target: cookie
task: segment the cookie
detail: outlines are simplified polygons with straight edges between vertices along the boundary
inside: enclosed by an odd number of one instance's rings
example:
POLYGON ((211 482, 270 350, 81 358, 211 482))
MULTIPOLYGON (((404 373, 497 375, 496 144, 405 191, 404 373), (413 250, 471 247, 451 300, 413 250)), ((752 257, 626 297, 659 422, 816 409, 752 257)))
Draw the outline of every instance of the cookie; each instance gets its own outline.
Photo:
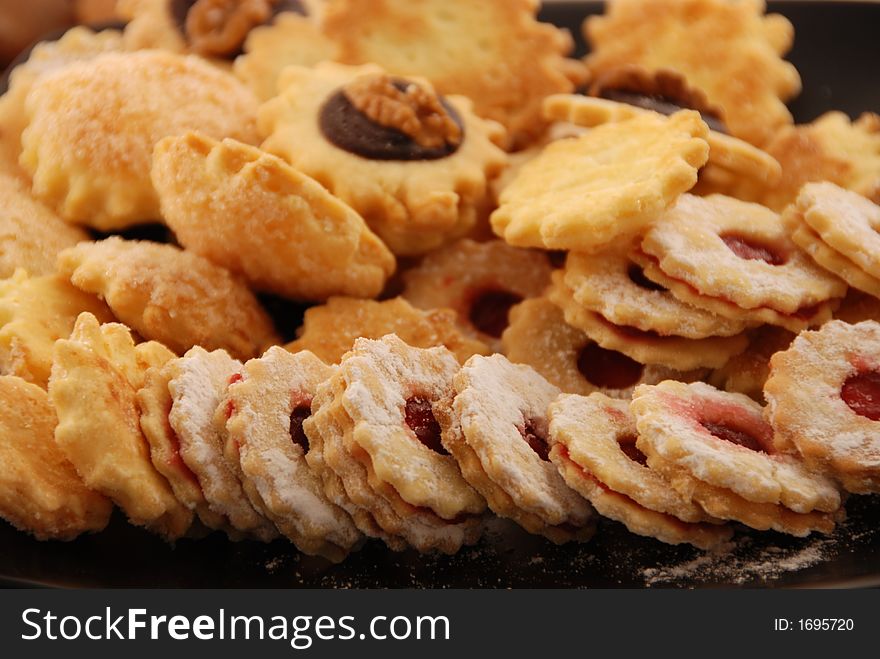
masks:
POLYGON ((855 324, 867 320, 872 320, 880 322, 880 300, 876 297, 862 292, 855 289, 851 289, 834 314, 835 319, 839 319, 851 324, 855 324))
POLYGON ((321 183, 360 214, 396 255, 420 255, 467 233, 486 210, 490 198, 488 182, 503 170, 506 157, 495 144, 503 133, 497 124, 476 117, 467 98, 439 96, 427 80, 393 77, 374 65, 354 67, 324 62, 313 68, 288 67, 279 80, 280 95, 264 104, 259 111, 259 130, 267 137, 262 148, 284 158, 296 168, 321 183))
POLYGON ((305 313, 303 324, 299 331, 297 339, 284 347, 291 352, 309 351, 328 364, 338 364, 345 354, 350 351, 357 338, 379 339, 388 334, 395 334, 410 346, 420 348, 444 346, 453 353, 460 363, 464 363, 471 355, 488 353, 489 349, 485 344, 464 334, 457 326, 455 313, 449 309, 419 310, 404 299, 399 297, 384 301, 364 300, 337 297, 331 299, 324 305, 309 308, 305 313))
POLYGON ((424 309, 452 308, 457 314, 459 323, 468 332, 497 351, 500 346, 499 338, 508 324, 508 314, 511 307, 523 300, 541 295, 550 281, 551 265, 545 252, 517 249, 497 240, 481 243, 465 239, 425 256, 421 263, 403 274, 404 288, 402 295, 415 306, 424 309))
POLYGON ((393 74, 425 76, 443 94, 461 94, 474 100, 474 110, 481 116, 500 122, 509 130, 511 146, 521 146, 538 135, 543 127, 540 111, 542 99, 549 94, 571 92, 584 75, 576 63, 564 57, 574 48, 570 34, 553 26, 539 22, 535 18, 540 3, 533 0, 488 0, 476 3, 465 0, 385 0, 381 3, 366 3, 355 0, 331 0, 327 5, 322 30, 339 46, 339 60, 351 64, 375 62, 393 74))
POLYGON ((173 246, 143 241, 126 241, 116 236, 98 242, 81 244, 62 253, 58 260, 58 271, 81 290, 95 294, 105 300, 116 316, 145 338, 161 341, 180 354, 197 344, 208 349, 226 349, 236 357, 249 358, 262 352, 263 347, 279 342, 270 318, 244 283, 224 269, 201 257, 173 246))
POLYGON ((260 358, 248 361, 243 368, 240 379, 230 384, 224 401, 217 409, 217 421, 225 426, 224 454, 228 463, 239 474, 244 490, 254 507, 274 522, 278 529, 305 553, 321 555, 339 563, 362 540, 362 536, 347 513, 326 499, 320 478, 312 472, 305 459, 310 446, 301 424, 311 413, 311 401, 319 384, 330 377, 334 371, 309 352, 293 354, 274 346, 260 358))
POLYGON ((792 46, 793 28, 785 18, 777 15, 765 15, 764 1, 729 2, 721 0, 614 0, 603 15, 588 18, 584 25, 584 34, 592 49, 586 64, 595 75, 623 65, 637 65, 651 72, 661 69, 669 69, 683 75, 690 85, 704 92, 710 102, 720 107, 723 120, 733 135, 759 146, 766 143, 778 129, 792 122, 792 117, 785 104, 801 90, 801 81, 796 69, 780 57, 792 46))
POLYGON ((498 208, 489 218, 494 231, 511 245, 592 252, 633 239, 681 194, 695 185, 698 169, 706 163, 709 150, 705 138, 709 131, 696 111, 682 111, 668 118, 653 114, 645 114, 626 121, 599 126, 581 137, 553 142, 536 158, 524 165, 519 175, 501 194, 498 208))
POLYGON ((587 499, 600 514, 622 523, 633 533, 655 538, 668 544, 688 543, 703 549, 713 549, 730 540, 733 531, 728 527, 702 523, 710 520, 700 507, 686 499, 658 474, 646 466, 646 457, 635 447, 636 427, 627 403, 597 393, 587 397, 572 395, 559 396, 548 408, 549 424, 550 459, 556 465, 567 484, 587 499))
POLYGON ((82 292, 75 288, 64 278, 57 275, 47 275, 30 278, 24 270, 17 270, 11 278, 0 281, 0 371, 5 375, 13 375, 46 389, 52 365, 52 356, 55 340, 68 338, 80 313, 88 312, 96 316, 99 322, 112 322, 114 318, 108 307, 94 296, 82 292))
POLYGON ((299 300, 322 301, 333 295, 376 297, 395 268, 394 257, 354 210, 327 192, 320 184, 292 168, 279 158, 228 138, 220 143, 196 132, 163 139, 153 152, 152 178, 166 222, 183 247, 243 277, 252 288, 299 300))
POLYGON ((775 354, 771 361, 771 372, 764 389, 768 404, 766 415, 774 430, 777 449, 798 452, 810 466, 830 474, 852 493, 880 492, 880 441, 875 425, 880 418, 877 407, 880 366, 877 349, 880 344, 880 324, 869 320, 853 325, 836 320, 827 323, 818 331, 804 332, 795 339, 788 350, 775 354))
POLYGON ((594 513, 590 504, 567 485, 549 459, 547 407, 561 392, 528 366, 513 364, 500 354, 488 357, 476 356, 470 359, 454 377, 454 395, 435 409, 442 432, 442 445, 457 460, 464 478, 487 500, 489 507, 496 515, 514 520, 530 533, 542 535, 558 544, 570 541, 587 541, 594 532, 594 513))
POLYGON ((256 140, 254 121, 257 107, 256 97, 232 76, 194 57, 186 57, 158 51, 130 53, 108 53, 43 74, 33 84, 25 104, 28 124, 21 137, 22 151, 20 163, 33 179, 33 193, 68 221, 107 231, 155 220, 159 217, 159 203, 149 177, 153 146, 163 137, 197 129, 212 137, 229 137, 252 143, 256 140))
POLYGON ((148 444, 140 428, 136 392, 142 387, 146 371, 167 362, 174 354, 156 341, 135 345, 129 329, 118 323, 100 324, 95 316, 84 312, 78 318, 69 339, 61 339, 55 343, 52 368, 48 389, 50 400, 59 417, 54 437, 58 446, 73 465, 87 487, 113 500, 134 524, 144 526, 170 540, 181 537, 190 527, 193 514, 176 499, 168 483, 152 465, 148 444))
POLYGON ((17 377, 0 375, 0 432, 3 438, 0 449, 0 516, 17 528, 32 534, 38 539, 70 540, 83 533, 100 531, 107 525, 113 508, 110 500, 86 487, 62 450, 56 445, 54 435, 57 417, 44 390, 17 377))
POLYGON ((722 367, 713 371, 706 380, 711 385, 722 390, 746 395, 760 403, 764 402, 763 388, 770 372, 770 358, 777 352, 787 349, 795 337, 793 333, 780 327, 766 325, 748 332, 748 346, 745 351, 733 357, 722 367))
POLYGON ((213 512, 227 519, 234 529, 263 541, 269 541, 278 536, 277 528, 253 507, 244 492, 241 483, 224 459, 224 438, 215 423, 215 412, 224 399, 228 384, 240 376, 242 364, 221 350, 210 352, 196 346, 169 364, 168 389, 172 399, 168 420, 179 441, 179 453, 186 465, 196 476, 206 501, 213 512))

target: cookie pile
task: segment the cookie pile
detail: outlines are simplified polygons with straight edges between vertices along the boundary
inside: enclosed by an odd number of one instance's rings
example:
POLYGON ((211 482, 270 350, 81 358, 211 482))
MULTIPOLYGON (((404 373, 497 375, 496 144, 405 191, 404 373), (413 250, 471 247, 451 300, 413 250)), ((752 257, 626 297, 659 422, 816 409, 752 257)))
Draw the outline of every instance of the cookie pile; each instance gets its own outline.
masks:
POLYGON ((740 525, 801 536, 831 532, 844 513, 844 495, 880 492, 880 298, 880 141, 876 114, 852 121, 836 112, 796 127, 785 105, 801 88, 797 70, 782 58, 794 39, 790 23, 757 3, 722 0, 615 0, 583 26, 593 52, 576 61, 569 33, 536 21, 536 0, 307 1, 121 0, 124 30, 78 28, 38 45, 11 71, 0 101, 0 391, 0 517, 41 539, 68 539, 104 528, 113 509, 170 541, 216 530, 237 541, 287 539, 301 552, 340 561, 372 537, 394 550, 453 553, 478 541, 492 513, 556 543, 588 541, 603 516, 663 542, 717 550, 740 525), (298 328, 278 326, 278 299, 305 309, 298 328))

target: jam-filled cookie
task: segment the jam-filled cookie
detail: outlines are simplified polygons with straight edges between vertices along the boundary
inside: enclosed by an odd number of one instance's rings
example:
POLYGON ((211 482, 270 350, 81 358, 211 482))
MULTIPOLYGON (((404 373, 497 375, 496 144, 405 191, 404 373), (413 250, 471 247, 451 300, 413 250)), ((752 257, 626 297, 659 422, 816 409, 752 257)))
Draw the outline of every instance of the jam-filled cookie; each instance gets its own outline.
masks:
POLYGON ((419 310, 401 297, 380 301, 333 297, 324 305, 309 308, 305 313, 303 324, 296 340, 286 345, 286 349, 294 353, 304 350, 310 351, 326 363, 331 364, 339 363, 352 346, 357 338, 379 339, 388 334, 395 334, 411 347, 426 348, 443 345, 454 354, 461 364, 475 354, 487 354, 490 348, 479 340, 466 336, 458 326, 456 314, 450 309, 419 310))
POLYGON ((795 337, 793 333, 781 327, 766 325, 747 332, 749 343, 746 350, 730 359, 724 366, 713 371, 706 380, 710 384, 725 391, 744 394, 758 402, 764 402, 763 388, 770 372, 770 360, 773 354, 788 348, 795 337))
POLYGON ((635 446, 637 436, 635 422, 627 403, 596 393, 588 397, 573 395, 562 395, 548 407, 550 456, 568 485, 587 499, 601 515, 623 523, 631 532, 654 538, 669 544, 688 543, 703 549, 712 549, 729 540, 733 533, 729 527, 703 523, 710 520, 701 508, 684 497, 658 474, 646 465, 646 457, 635 446))
POLYGON ((341 561, 363 538, 347 513, 326 498, 320 478, 311 470, 305 458, 310 445, 301 425, 311 414, 311 403, 318 386, 335 372, 308 351, 294 355, 278 347, 273 347, 260 358, 247 361, 240 377, 230 384, 224 400, 217 409, 217 421, 225 427, 225 455, 227 462, 239 475, 245 492, 253 505, 268 518, 302 551, 341 561))
POLYGON ((830 474, 849 491, 857 493, 880 492, 880 435, 878 429, 880 418, 880 362, 878 358, 880 343, 880 324, 874 321, 866 321, 853 325, 840 321, 831 321, 817 331, 805 332, 796 338, 789 349, 772 356, 770 376, 765 386, 765 395, 768 401, 767 416, 776 434, 775 441, 779 449, 797 451, 810 466, 830 474))
POLYGON ((867 320, 872 320, 880 322, 880 298, 867 294, 852 287, 834 314, 835 319, 841 320, 851 324, 855 324, 867 320))
POLYGON ((25 271, 18 269, 10 279, 0 281, 0 374, 13 375, 46 389, 52 365, 52 356, 55 340, 68 338, 80 313, 88 312, 97 317, 101 323, 115 320, 109 309, 95 296, 82 292, 71 285, 67 279, 57 275, 46 275, 38 277, 29 277, 25 271))
POLYGON ((510 361, 531 366, 548 381, 564 392, 586 395, 598 391, 615 398, 630 398, 635 385, 652 384, 668 379, 690 382, 699 378, 706 372, 702 369, 683 372, 656 365, 645 365, 620 352, 604 348, 594 341, 584 332, 567 324, 561 309, 545 298, 535 298, 522 302, 511 309, 509 326, 502 336, 503 352, 510 361))
POLYGON ((539 156, 524 165, 518 176, 500 195, 499 207, 490 218, 493 230, 511 245, 594 252, 612 245, 620 246, 637 235, 681 194, 695 185, 698 171, 707 161, 709 149, 705 139, 709 131, 697 112, 686 109, 667 118, 649 112, 622 122, 602 125, 577 138, 556 141, 545 148, 539 156))
POLYGON ((321 301, 334 294, 369 298, 378 295, 395 267, 395 258, 355 211, 325 190, 318 182, 300 173, 278 157, 230 139, 218 142, 195 132, 167 138, 158 144, 153 155, 152 178, 159 197, 163 216, 182 246, 244 277, 252 287, 293 299, 321 301))
POLYGON ((512 145, 520 146, 540 134, 543 124, 540 112, 542 99, 549 94, 571 92, 584 75, 577 63, 564 57, 574 48, 569 34, 551 25, 538 22, 535 17, 540 3, 535 0, 385 0, 380 3, 367 3, 357 0, 330 0, 322 24, 325 33, 339 45, 339 60, 352 64, 375 62, 394 74, 425 76, 442 94, 461 94, 473 99, 476 114, 502 123, 509 131, 512 145))
POLYGON ((143 526, 172 540, 181 536, 190 528, 192 512, 177 500, 168 483, 152 464, 147 443, 140 428, 136 393, 143 385, 145 373, 149 368, 161 366, 174 356, 167 348, 155 342, 135 344, 128 327, 115 323, 100 324, 93 314, 83 313, 78 318, 69 339, 61 339, 55 343, 53 364, 48 389, 50 400, 59 417, 54 439, 88 487, 112 499, 125 513, 131 523, 143 526))
POLYGON ((414 305, 422 309, 451 308, 457 313, 460 325, 469 333, 496 349, 500 348, 500 336, 508 324, 508 314, 511 307, 525 299, 540 296, 549 283, 552 268, 545 252, 514 248, 498 240, 480 243, 465 239, 426 256, 418 266, 404 273, 403 278, 405 285, 403 296, 414 305))
POLYGON ((594 513, 590 504, 567 485, 549 459, 547 406, 559 395, 560 391, 528 366, 513 364, 500 354, 488 357, 474 356, 454 377, 454 394, 436 409, 442 433, 442 445, 458 462, 465 479, 484 496, 494 514, 513 520, 531 533, 545 536, 555 543, 588 540, 594 533, 594 513))
POLYGON ((644 385, 636 389, 631 408, 637 419, 638 439, 635 446, 647 456, 648 465, 666 477, 675 488, 698 503, 709 514, 718 518, 736 520, 757 529, 771 529, 796 535, 806 535, 812 530, 830 532, 841 504, 840 493, 829 479, 811 472, 798 458, 779 452, 774 445, 773 430, 763 417, 763 408, 747 396, 719 391, 703 383, 687 384, 667 381, 656 385, 644 385))
POLYGON ((252 143, 256 141, 255 126, 257 98, 235 78, 197 58, 158 51, 144 51, 133 53, 108 53, 41 75, 33 84, 25 102, 28 124, 21 136, 22 149, 21 164, 33 178, 33 192, 56 209, 65 220, 103 230, 114 230, 159 218, 159 204, 149 176, 153 147, 163 137, 197 129, 212 137, 229 137, 252 143))
POLYGON ((720 107, 723 119, 731 134, 761 146, 781 127, 792 122, 792 116, 784 104, 800 91, 801 81, 795 67, 781 58, 791 47, 794 32, 791 23, 780 15, 764 15, 765 7, 763 0, 732 2, 725 0, 616 0, 609 4, 605 15, 587 18, 583 32, 592 47, 586 62, 592 73, 597 74, 628 64, 641 66, 650 71, 670 69, 683 75, 689 83, 704 92, 710 102, 720 107))
POLYGON ((352 67, 327 62, 314 68, 290 67, 282 74, 279 84, 280 95, 262 106, 259 113, 259 129, 267 137, 262 148, 286 159, 296 168, 315 179, 356 210, 397 255, 422 254, 468 232, 485 212, 489 197, 488 182, 504 168, 506 156, 495 144, 503 132, 496 123, 476 117, 465 97, 443 97, 425 80, 392 76, 374 65, 352 67))
POLYGON ((163 342, 180 355, 196 344, 210 349, 226 349, 236 357, 249 358, 261 353, 265 347, 278 342, 272 322, 259 302, 242 281, 204 258, 170 245, 112 237, 99 242, 84 243, 64 251, 58 258, 58 271, 81 290, 98 295, 105 300, 116 316, 145 338, 163 342))
POLYGON ((17 528, 32 534, 39 539, 70 540, 83 533, 100 531, 107 525, 112 509, 110 500, 85 486, 74 468, 55 441, 56 414, 44 390, 17 377, 0 376, 0 453, 0 516, 17 528))

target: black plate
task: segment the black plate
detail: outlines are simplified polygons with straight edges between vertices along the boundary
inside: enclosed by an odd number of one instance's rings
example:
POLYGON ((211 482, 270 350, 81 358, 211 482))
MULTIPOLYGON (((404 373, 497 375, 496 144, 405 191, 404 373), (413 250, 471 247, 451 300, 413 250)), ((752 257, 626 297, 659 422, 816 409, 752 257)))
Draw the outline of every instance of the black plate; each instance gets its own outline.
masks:
MULTIPOLYGON (((621 525, 603 520, 595 539, 587 545, 556 547, 498 520, 484 542, 453 557, 421 556, 414 552, 394 553, 374 541, 339 566, 299 555, 288 543, 279 541, 266 545, 250 542, 232 543, 217 534, 198 540, 182 540, 173 548, 148 533, 129 525, 117 514, 107 531, 68 543, 40 543, 0 522, 0 579, 8 584, 74 587, 605 587, 682 586, 880 586, 880 497, 853 497, 848 504, 849 518, 832 537, 801 540, 775 534, 740 531, 733 554, 713 558, 690 548, 671 547, 627 533, 621 525)), ((796 26, 797 42, 790 57, 802 74, 805 91, 791 107, 798 121, 809 121, 826 110, 841 109, 854 116, 863 111, 880 109, 880 85, 873 85, 872 65, 880 60, 880 43, 875 34, 880 20, 880 4, 832 2, 770 2, 770 9, 787 15, 796 26)), ((584 52, 578 29, 585 15, 599 12, 600 3, 574 3, 544 7, 543 19, 571 28, 584 52)))

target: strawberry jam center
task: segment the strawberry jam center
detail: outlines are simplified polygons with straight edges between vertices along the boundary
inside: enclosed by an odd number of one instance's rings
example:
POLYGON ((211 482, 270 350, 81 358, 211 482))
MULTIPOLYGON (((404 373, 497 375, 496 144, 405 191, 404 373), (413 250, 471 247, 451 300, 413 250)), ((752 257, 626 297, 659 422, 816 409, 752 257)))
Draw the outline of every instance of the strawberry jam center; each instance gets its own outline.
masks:
POLYGON ((531 421, 527 421, 524 426, 519 429, 520 434, 533 451, 538 455, 541 460, 545 461, 549 461, 549 446, 544 436, 534 425, 531 421))
POLYGON ((764 448, 760 441, 747 431, 743 429, 735 427, 735 424, 725 423, 715 423, 704 421, 701 425, 714 436, 718 438, 757 452, 765 452, 764 448))
POLYGON ((508 318, 511 307, 522 301, 522 297, 513 292, 497 289, 483 290, 475 296, 470 307, 469 320, 480 332, 496 338, 500 337, 503 332, 509 324, 508 318))
POLYGON ((302 448, 304 452, 308 452, 309 448, 309 442, 303 428, 303 423, 311 414, 310 405, 303 404, 294 408, 290 417, 290 435, 293 442, 302 448))
POLYGON ((442 455, 448 455, 448 451, 443 446, 441 442, 441 429, 433 413, 432 405, 429 400, 419 397, 412 397, 406 400, 404 413, 406 425, 412 430, 418 440, 425 446, 433 451, 442 455))
POLYGON ((865 371, 849 377, 842 386, 840 394, 841 398, 850 408, 854 412, 859 415, 875 421, 880 420, 880 371, 865 371))
POLYGON ((720 236, 722 240, 729 249, 738 257, 745 260, 760 260, 775 266, 783 265, 786 261, 785 255, 771 246, 757 242, 743 236, 735 234, 728 234, 720 236))
POLYGON ((644 369, 643 365, 623 354, 615 351, 605 349, 594 343, 589 343, 580 352, 577 359, 577 367, 580 373, 594 386, 607 389, 625 389, 634 385, 641 379, 644 369))
POLYGON ((647 457, 636 447, 636 437, 631 435, 619 439, 618 441, 620 448, 625 455, 635 462, 641 465, 647 465, 647 457))
POLYGON ((629 265, 627 272, 628 278, 639 287, 651 291, 666 291, 666 288, 652 281, 645 276, 643 269, 634 263, 629 265))

